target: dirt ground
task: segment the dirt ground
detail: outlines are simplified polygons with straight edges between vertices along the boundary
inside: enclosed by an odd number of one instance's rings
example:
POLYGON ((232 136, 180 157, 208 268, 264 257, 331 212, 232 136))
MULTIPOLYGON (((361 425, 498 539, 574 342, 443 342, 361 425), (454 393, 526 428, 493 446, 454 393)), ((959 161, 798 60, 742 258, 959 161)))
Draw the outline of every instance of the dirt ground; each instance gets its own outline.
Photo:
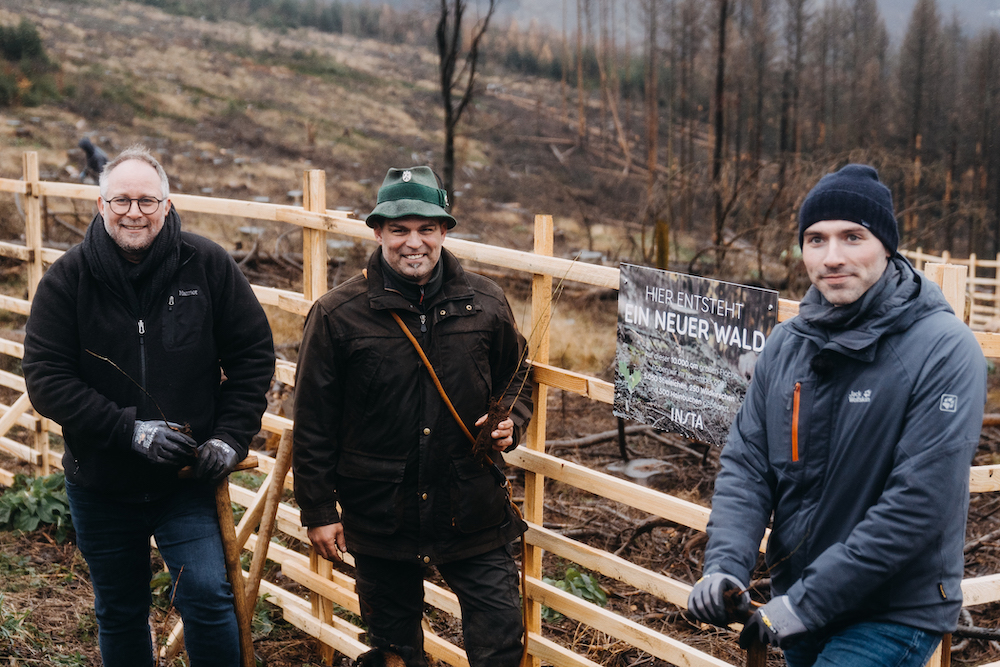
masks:
MULTIPOLYGON (((71 541, 58 545, 46 531, 28 534, 0 533, 0 659, 13 658, 13 664, 99 665, 92 597, 86 566, 71 541)), ((546 488, 546 527, 681 581, 693 582, 700 574, 705 534, 667 522, 620 504, 608 502, 549 479, 546 488)), ((641 433, 628 436, 629 459, 648 459, 642 469, 655 471, 643 478, 646 485, 707 506, 718 465, 719 450, 669 434, 646 435, 641 433)), ((554 391, 549 403, 549 451, 594 469, 626 477, 617 438, 612 436, 594 444, 575 444, 580 437, 615 430, 617 424, 609 411, 577 396, 554 391)), ((597 576, 608 598, 608 607, 630 619, 674 637, 733 664, 742 664, 743 657, 732 631, 693 624, 674 606, 608 578, 597 576)), ((545 635, 606 666, 666 665, 641 651, 567 618, 545 620, 545 635)), ((974 494, 971 501, 967 539, 966 577, 1000 573, 1000 498, 987 494, 974 494)), ((265 603, 259 606, 256 627, 259 635, 268 623, 273 627, 255 642, 256 652, 273 667, 320 664, 315 641, 279 619, 281 611, 265 603)), ((974 665, 1000 659, 1000 645, 995 641, 954 639, 953 663, 974 665)), ((1000 623, 1000 605, 992 604, 971 608, 961 623, 992 629, 1000 623)), ((986 428, 975 464, 991 464, 1000 460, 1000 429, 986 428)), ((166 620, 169 605, 162 588, 154 588, 153 630, 162 637, 176 618, 176 613, 166 620)), ((455 620, 428 607, 427 621, 436 632, 460 644, 460 628, 455 620)), ((559 580, 573 564, 547 553, 545 575, 559 580)), ((756 599, 765 600, 766 579, 752 582, 756 599)), ((520 477, 513 471, 515 500, 524 494, 520 477)), ((772 651, 768 664, 784 665, 779 652, 772 651)), ((290 584, 274 571, 267 579, 290 584)), ((333 665, 351 664, 338 655, 333 665)), ((154 558, 153 571, 162 570, 162 564, 154 558)))

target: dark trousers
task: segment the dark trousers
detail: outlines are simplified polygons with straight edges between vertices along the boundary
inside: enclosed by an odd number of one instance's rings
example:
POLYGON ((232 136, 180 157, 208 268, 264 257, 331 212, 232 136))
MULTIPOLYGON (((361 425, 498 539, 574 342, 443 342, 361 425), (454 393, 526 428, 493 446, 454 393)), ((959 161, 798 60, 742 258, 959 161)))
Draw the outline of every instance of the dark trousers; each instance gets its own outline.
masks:
MULTIPOLYGON (((517 569, 507 547, 500 548, 466 559, 438 565, 437 569, 458 598, 462 613, 464 645, 472 667, 517 667, 521 656, 523 631, 517 569)), ((423 614, 423 578, 425 567, 421 564, 383 559, 355 553, 357 591, 360 599, 362 616, 368 627, 370 643, 376 648, 399 647, 408 667, 425 667, 421 622, 423 614)))
POLYGON ((212 488, 183 490, 150 502, 125 503, 68 483, 67 488, 78 546, 88 564, 94 589, 100 649, 106 667, 151 667, 155 664, 148 621, 151 598, 150 535, 155 536, 157 545, 174 581, 175 594, 173 600, 184 622, 186 648, 192 667, 236 667, 239 662, 239 638, 231 588, 226 577, 223 549, 212 488))

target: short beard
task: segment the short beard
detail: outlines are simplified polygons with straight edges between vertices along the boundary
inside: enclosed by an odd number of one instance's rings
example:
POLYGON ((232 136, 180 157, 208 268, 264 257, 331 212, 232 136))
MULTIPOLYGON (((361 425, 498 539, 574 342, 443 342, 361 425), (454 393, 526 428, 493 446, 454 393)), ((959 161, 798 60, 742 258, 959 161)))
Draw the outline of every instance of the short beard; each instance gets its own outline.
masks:
MULTIPOLYGON (((150 242, 140 246, 128 245, 124 245, 121 239, 117 238, 112 231, 112 226, 104 215, 102 215, 105 229, 108 235, 119 249, 123 252, 130 255, 140 255, 146 252, 151 246, 155 238, 151 239, 150 242)), ((148 220, 143 218, 148 224, 148 220)))

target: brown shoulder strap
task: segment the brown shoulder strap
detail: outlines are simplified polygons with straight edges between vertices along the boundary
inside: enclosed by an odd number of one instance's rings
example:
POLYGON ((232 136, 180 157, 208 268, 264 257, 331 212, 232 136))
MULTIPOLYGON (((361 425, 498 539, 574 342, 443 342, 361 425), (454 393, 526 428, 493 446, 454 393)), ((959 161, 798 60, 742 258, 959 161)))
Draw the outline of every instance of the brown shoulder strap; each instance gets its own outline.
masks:
MULTIPOLYGON (((458 414, 442 385, 428 358, 419 343, 403 322, 397 313, 392 310, 388 311, 408 339, 412 344, 429 373, 432 380, 436 388, 452 416, 470 442, 475 445, 476 441, 458 414)), ((367 270, 363 268, 362 273, 367 280, 367 270)))

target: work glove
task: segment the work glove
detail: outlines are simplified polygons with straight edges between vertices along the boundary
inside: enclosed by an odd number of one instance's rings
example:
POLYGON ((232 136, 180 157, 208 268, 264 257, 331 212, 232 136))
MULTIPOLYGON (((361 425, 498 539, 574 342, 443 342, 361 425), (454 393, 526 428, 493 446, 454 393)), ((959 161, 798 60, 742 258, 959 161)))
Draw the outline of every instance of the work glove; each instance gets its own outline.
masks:
POLYGON ((162 421, 149 421, 135 420, 131 448, 155 464, 182 466, 194 462, 197 447, 197 443, 190 437, 182 432, 183 427, 177 423, 162 421))
POLYGON ((195 478, 203 480, 217 481, 225 477, 236 467, 240 459, 235 449, 221 439, 211 438, 198 447, 197 463, 195 471, 195 478))
POLYGON ((689 595, 687 604, 689 613, 698 620, 720 626, 725 626, 737 619, 728 617, 724 595, 727 590, 734 589, 741 592, 737 598, 737 611, 745 611, 749 609, 750 599, 749 593, 745 590, 746 586, 734 576, 721 572, 717 572, 705 576, 698 580, 689 595))
POLYGON ((792 605, 787 595, 780 595, 756 610, 744 627, 739 639, 740 646, 745 649, 749 647, 753 639, 758 639, 761 643, 773 645, 782 648, 786 647, 801 635, 808 631, 792 605))

